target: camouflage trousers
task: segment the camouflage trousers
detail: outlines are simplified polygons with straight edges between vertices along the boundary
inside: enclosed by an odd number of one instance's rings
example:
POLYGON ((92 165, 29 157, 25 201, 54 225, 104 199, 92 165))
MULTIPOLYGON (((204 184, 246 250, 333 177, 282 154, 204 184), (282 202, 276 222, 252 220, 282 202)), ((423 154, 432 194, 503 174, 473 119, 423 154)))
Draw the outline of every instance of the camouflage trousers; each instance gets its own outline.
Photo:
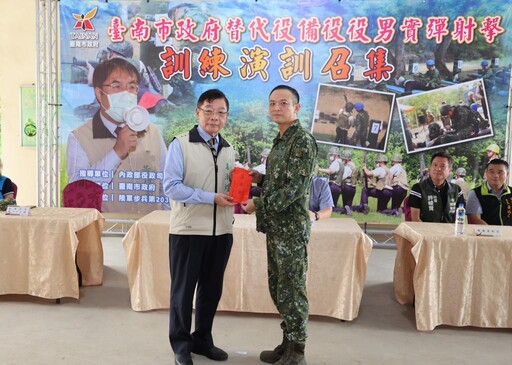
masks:
POLYGON ((309 233, 301 232, 296 232, 290 233, 285 230, 286 236, 283 232, 275 233, 267 232, 267 245, 268 279, 270 294, 273 301, 278 311, 283 318, 283 322, 281 326, 285 335, 289 340, 294 342, 305 341, 307 336, 307 325, 309 313, 309 308, 306 287, 306 276, 308 264, 307 248, 307 244, 309 240, 309 233))

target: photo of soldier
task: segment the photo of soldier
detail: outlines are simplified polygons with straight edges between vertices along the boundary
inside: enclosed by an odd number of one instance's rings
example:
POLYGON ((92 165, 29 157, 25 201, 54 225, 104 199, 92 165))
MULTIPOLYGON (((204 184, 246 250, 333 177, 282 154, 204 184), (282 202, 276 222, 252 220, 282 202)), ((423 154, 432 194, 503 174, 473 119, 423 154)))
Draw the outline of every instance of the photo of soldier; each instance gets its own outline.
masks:
POLYGON ((311 131, 317 142, 340 147, 357 148, 370 151, 382 152, 386 150, 391 127, 393 109, 395 94, 374 90, 358 89, 346 86, 337 86, 329 84, 319 84, 311 131))
POLYGON ((367 147, 367 139, 369 120, 370 118, 368 112, 364 109, 364 105, 360 100, 354 104, 354 107, 357 112, 354 122, 354 128, 355 130, 353 134, 351 139, 351 143, 359 147, 367 147))
POLYGON ((341 174, 342 178, 340 183, 341 185, 342 207, 337 207, 338 201, 334 202, 334 206, 333 211, 339 214, 343 214, 352 215, 352 210, 353 200, 356 193, 356 187, 359 175, 359 172, 352 160, 352 152, 349 150, 343 150, 341 153, 341 159, 343 163, 343 173, 341 174))
POLYGON ((440 75, 439 71, 435 66, 434 60, 430 59, 426 61, 427 71, 423 74, 419 74, 404 76, 403 79, 399 79, 398 83, 402 85, 405 91, 403 95, 407 95, 412 93, 412 90, 431 90, 437 88, 441 86, 440 79, 440 75))
POLYGON ((351 126, 354 125, 354 117, 352 114, 355 105, 350 102, 346 102, 346 104, 340 110, 338 114, 338 119, 336 125, 336 135, 334 143, 344 144, 348 144, 348 131, 351 126))
POLYGON ((449 104, 444 104, 439 110, 441 116, 449 117, 451 122, 451 126, 455 133, 458 140, 465 139, 475 136, 479 133, 481 127, 487 126, 488 123, 476 112, 472 111, 467 105, 459 105, 453 106, 449 104))
POLYGON ((407 195, 409 186, 408 183, 407 173, 405 169, 402 165, 402 156, 399 152, 392 155, 391 160, 392 166, 389 170, 389 174, 391 177, 392 197, 391 200, 391 209, 385 209, 381 212, 388 215, 395 215, 399 218, 403 212, 402 203, 407 195))
POLYGON ((468 198, 468 194, 470 190, 470 186, 469 185, 465 180, 466 173, 466 169, 462 167, 458 167, 455 172, 454 177, 451 181, 452 184, 455 184, 459 186, 463 194, 465 200, 469 199, 468 198))
POLYGON ((479 74, 483 80, 486 91, 488 94, 492 94, 494 92, 496 84, 495 80, 495 76, 494 72, 490 66, 490 64, 488 60, 483 60, 481 63, 481 70, 479 74))
POLYGON ((341 191, 341 184, 342 176, 344 172, 344 165, 340 157, 340 152, 338 147, 332 146, 329 150, 328 156, 329 166, 328 168, 320 168, 317 170, 321 173, 328 175, 329 185, 335 207, 338 201, 341 191))
POLYGON ((361 212, 364 214, 369 214, 368 197, 373 197, 377 198, 377 212, 381 213, 386 210, 389 202, 392 197, 391 176, 389 173, 389 168, 387 167, 388 157, 384 154, 378 154, 376 160, 376 168, 372 170, 369 170, 366 165, 363 165, 363 171, 367 179, 368 186, 364 186, 362 190, 360 204, 352 207, 353 211, 361 212), (375 177, 375 181, 371 180, 370 177, 375 177))
POLYGON ((498 159, 500 158, 499 153, 500 155, 500 148, 497 144, 493 143, 486 147, 486 152, 488 160, 487 162, 488 162, 494 159, 498 159))
POLYGON ((482 98, 477 97, 478 91, 483 84, 483 80, 479 79, 417 94, 399 98, 397 100, 399 110, 408 153, 413 151, 427 149, 471 141, 492 136, 494 133, 491 120, 485 117, 486 113, 482 105, 487 105, 487 99, 485 92, 482 98), (407 136, 411 137, 411 141, 407 141, 407 136))

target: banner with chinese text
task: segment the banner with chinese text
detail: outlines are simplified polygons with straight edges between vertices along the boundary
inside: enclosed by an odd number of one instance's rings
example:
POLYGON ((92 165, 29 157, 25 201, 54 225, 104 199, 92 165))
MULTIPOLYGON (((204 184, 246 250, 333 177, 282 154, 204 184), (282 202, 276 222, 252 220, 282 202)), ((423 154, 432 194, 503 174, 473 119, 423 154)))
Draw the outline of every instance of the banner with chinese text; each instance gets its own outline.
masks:
MULTIPOLYGON (((125 211, 140 210, 144 204, 166 204, 166 199, 161 190, 161 166, 165 158, 158 150, 151 154, 159 163, 148 164, 134 158, 122 165, 125 170, 87 166, 87 156, 103 157, 88 146, 81 152, 69 153, 70 134, 92 118, 100 108, 91 81, 95 65, 111 57, 125 57, 139 69, 141 80, 138 91, 138 103, 149 111, 151 124, 157 126, 167 147, 174 136, 190 129, 196 122, 194 113, 198 95, 210 88, 220 88, 230 100, 230 117, 222 135, 233 144, 242 162, 257 165, 262 150, 271 146, 278 129, 268 118, 267 98, 271 89, 278 84, 287 84, 299 90, 301 101, 300 122, 313 133, 319 145, 319 166, 329 167, 328 153, 331 147, 350 152, 357 169, 365 162, 370 170, 381 153, 390 159, 400 153, 410 188, 420 175, 431 154, 442 147, 455 156, 454 168, 465 167, 467 182, 473 185, 481 182, 487 146, 497 144, 503 157, 508 139, 508 110, 512 37, 509 30, 512 13, 510 2, 402 1, 371 2, 351 1, 210 1, 186 3, 171 1, 82 1, 61 0, 60 4, 61 30, 62 107, 61 120, 62 150, 62 186, 67 185, 69 170, 74 178, 96 179, 104 188, 104 202, 112 201, 125 211), (459 109, 466 119, 447 118, 440 112, 444 105, 459 109), (363 123, 358 116, 362 109, 368 115, 363 123)), ((353 214, 358 221, 396 223, 404 219, 398 215, 376 213, 378 198, 370 198, 370 214, 353 214)), ((353 205, 358 205, 363 185, 359 180, 353 205)), ((80 146, 79 141, 71 140, 72 146, 80 146)), ((341 196, 337 206, 344 207, 341 196)))

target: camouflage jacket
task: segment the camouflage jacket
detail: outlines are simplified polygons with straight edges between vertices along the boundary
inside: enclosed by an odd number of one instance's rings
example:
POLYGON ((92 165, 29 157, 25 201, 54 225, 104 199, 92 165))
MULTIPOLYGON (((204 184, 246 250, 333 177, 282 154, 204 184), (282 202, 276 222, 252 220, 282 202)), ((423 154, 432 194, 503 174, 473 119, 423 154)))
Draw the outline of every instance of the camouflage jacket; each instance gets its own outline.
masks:
POLYGON ((460 106, 455 106, 453 114, 451 117, 454 128, 461 140, 468 138, 473 135, 477 134, 479 130, 479 119, 477 115, 468 107, 464 105, 458 105, 460 106))
POLYGON ((355 118, 354 126, 355 130, 352 137, 356 144, 360 144, 361 146, 366 147, 365 144, 367 138, 369 119, 369 115, 366 109, 358 112, 355 118))
POLYGON ((261 197, 253 199, 256 206, 257 230, 264 233, 271 232, 278 232, 289 226, 291 222, 297 223, 300 227, 307 227, 309 232, 310 223, 308 209, 309 193, 313 171, 316 163, 317 147, 314 137, 300 125, 297 119, 285 132, 281 138, 278 133, 273 142, 273 146, 267 160, 266 173, 263 185, 263 193, 261 197))

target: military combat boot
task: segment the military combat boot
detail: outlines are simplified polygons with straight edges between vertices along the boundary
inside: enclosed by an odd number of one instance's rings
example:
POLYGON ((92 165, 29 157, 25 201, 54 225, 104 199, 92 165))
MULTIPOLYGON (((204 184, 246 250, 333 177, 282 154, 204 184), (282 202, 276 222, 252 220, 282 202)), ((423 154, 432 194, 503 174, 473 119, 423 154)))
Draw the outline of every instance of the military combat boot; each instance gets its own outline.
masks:
POLYGON ((280 360, 284 353, 287 345, 289 341, 288 341, 287 337, 283 334, 283 339, 281 344, 277 346, 274 350, 270 350, 262 351, 260 354, 260 360, 263 362, 273 364, 280 360))
POLYGON ((284 354, 282 356, 279 361, 276 362, 275 365, 307 365, 304 353, 305 347, 305 342, 288 342, 286 345, 284 354))

